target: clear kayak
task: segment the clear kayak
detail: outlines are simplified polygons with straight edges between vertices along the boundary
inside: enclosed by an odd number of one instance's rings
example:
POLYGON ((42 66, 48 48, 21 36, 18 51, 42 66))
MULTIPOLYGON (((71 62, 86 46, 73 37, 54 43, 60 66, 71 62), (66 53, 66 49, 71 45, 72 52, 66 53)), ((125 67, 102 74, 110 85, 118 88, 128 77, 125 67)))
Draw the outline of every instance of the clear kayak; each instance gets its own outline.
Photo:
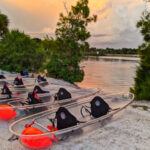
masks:
POLYGON ((87 90, 80 90, 82 89, 78 90, 70 91, 71 95, 72 95, 71 98, 67 97, 63 98, 64 99, 58 100, 56 98, 56 92, 46 93, 41 94, 37 95, 35 91, 34 92, 29 94, 28 97, 29 98, 20 98, 13 100, 7 102, 9 103, 2 105, 0 105, 0 119, 2 120, 9 121, 20 118, 20 117, 28 115, 39 112, 45 110, 50 109, 54 107, 59 107, 60 105, 64 105, 70 103, 72 103, 86 97, 97 94, 100 90, 99 89, 87 90))
POLYGON ((39 85, 44 86, 48 85, 48 81, 44 78, 40 77, 42 78, 37 77, 39 78, 22 78, 17 76, 17 78, 16 76, 13 80, 3 79, 0 81, 0 86, 2 87, 3 84, 7 84, 8 87, 12 89, 12 88, 17 89, 25 89, 31 87, 32 87, 38 84, 39 85))
POLYGON ((1 89, 0 100, 0 105, 8 103, 8 102, 13 100, 14 101, 19 99, 23 99, 28 97, 28 93, 32 92, 32 91, 36 90, 37 93, 39 97, 44 97, 51 94, 50 93, 50 92, 54 92, 55 91, 56 93, 56 90, 55 90, 51 88, 49 90, 45 88, 44 89, 37 85, 33 88, 27 89, 14 89, 14 90, 9 88, 6 84, 3 84, 3 88, 1 89))
MULTIPOLYGON (((32 92, 23 91, 23 94, 22 91, 16 91, 18 92, 14 92, 11 96, 11 97, 8 95, 6 94, 2 95, 4 94, 0 94, 0 105, 5 104, 7 104, 8 102, 8 104, 12 102, 13 103, 14 103, 18 100, 25 102, 28 97, 28 94, 32 92)), ((50 92, 52 93, 48 92, 50 93, 39 93, 37 94, 40 99, 42 99, 46 97, 50 97, 50 94, 53 93, 55 92, 53 91, 50 92)))
POLYGON ((59 108, 52 108, 42 112, 25 117, 14 122, 9 126, 9 131, 14 135, 8 140, 12 141, 18 138, 22 145, 31 149, 40 149, 47 148, 51 146, 57 142, 65 140, 74 136, 79 136, 85 132, 86 130, 90 131, 91 129, 94 130, 96 129, 96 124, 98 127, 103 124, 107 121, 110 121, 120 113, 128 106, 132 103, 134 99, 134 95, 130 94, 116 94, 108 95, 106 94, 102 95, 90 96, 81 100, 64 106, 60 106, 59 108))

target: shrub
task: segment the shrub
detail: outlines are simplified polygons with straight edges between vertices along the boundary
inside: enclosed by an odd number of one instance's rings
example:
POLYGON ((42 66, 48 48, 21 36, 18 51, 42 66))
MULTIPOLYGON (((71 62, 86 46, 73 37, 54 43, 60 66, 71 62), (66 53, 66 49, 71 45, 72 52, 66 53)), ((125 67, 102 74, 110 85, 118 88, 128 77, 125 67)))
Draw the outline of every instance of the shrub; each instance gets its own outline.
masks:
POLYGON ((141 29, 141 32, 144 38, 144 44, 142 44, 139 48, 139 55, 141 60, 140 65, 137 69, 136 73, 135 84, 133 89, 131 89, 131 93, 132 91, 135 95, 135 99, 138 100, 150 100, 150 12, 145 11, 141 19, 137 24, 137 27, 141 29))
POLYGON ((32 39, 28 36, 23 33, 24 32, 20 32, 17 30, 13 30, 9 32, 8 32, 5 34, 0 42, 0 68, 9 71, 18 72, 23 69, 24 69, 28 71, 37 71, 43 64, 45 56, 45 52, 42 47, 41 44, 32 39))
POLYGON ((82 81, 84 76, 84 72, 80 69, 79 64, 85 51, 89 46, 86 40, 90 37, 90 32, 88 32, 86 28, 89 23, 93 21, 95 22, 97 17, 95 15, 91 17, 88 15, 90 15, 90 11, 88 5, 88 0, 78 0, 75 6, 72 6, 70 11, 67 10, 67 14, 65 17, 61 12, 60 16, 59 21, 57 24, 57 28, 55 32, 56 36, 56 40, 57 46, 54 48, 52 53, 51 53, 47 67, 48 75, 49 75, 56 78, 61 78, 72 83, 82 81))

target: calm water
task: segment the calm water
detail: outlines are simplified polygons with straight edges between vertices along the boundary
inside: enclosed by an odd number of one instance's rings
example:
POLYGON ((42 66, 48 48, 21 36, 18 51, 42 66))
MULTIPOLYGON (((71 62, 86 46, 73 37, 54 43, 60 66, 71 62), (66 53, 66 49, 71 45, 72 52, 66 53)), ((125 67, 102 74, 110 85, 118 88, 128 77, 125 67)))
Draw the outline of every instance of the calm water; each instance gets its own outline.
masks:
MULTIPOLYGON (((79 87, 88 88, 92 88, 97 87, 102 89, 103 91, 108 92, 128 92, 130 87, 132 87, 134 83, 134 80, 136 68, 138 66, 139 62, 139 58, 129 57, 114 57, 104 56, 102 57, 88 57, 83 60, 80 65, 82 67, 83 67, 85 74, 84 79, 81 83, 77 83, 77 84, 79 87)), ((3 71, 3 73, 9 74, 8 73, 8 72, 3 71)), ((1 69, 0 71, 1 73, 1 69)))
POLYGON ((80 83, 76 83, 79 87, 88 88, 98 87, 102 89, 103 91, 108 92, 128 92, 130 87, 133 86, 136 69, 139 63, 139 58, 125 57, 87 57, 89 58, 85 58, 85 60, 81 62, 81 66, 84 66, 84 70, 85 74, 84 80, 80 83))

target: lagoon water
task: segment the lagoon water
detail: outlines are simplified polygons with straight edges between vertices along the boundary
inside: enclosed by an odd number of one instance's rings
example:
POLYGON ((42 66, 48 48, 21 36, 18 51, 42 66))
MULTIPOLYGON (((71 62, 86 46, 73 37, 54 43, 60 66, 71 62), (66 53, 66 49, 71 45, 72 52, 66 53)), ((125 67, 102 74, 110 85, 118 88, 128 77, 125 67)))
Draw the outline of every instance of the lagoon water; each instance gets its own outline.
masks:
POLYGON ((134 79, 136 71, 136 69, 139 64, 140 59, 136 57, 120 57, 100 56, 89 56, 91 57, 87 57, 81 62, 80 66, 84 68, 83 69, 85 73, 84 79, 81 83, 77 83, 78 87, 89 88, 97 87, 102 89, 103 91, 108 92, 128 92, 130 87, 132 87, 134 83, 134 79))
MULTIPOLYGON (((113 92, 128 92, 130 87, 132 87, 134 83, 134 79, 136 71, 137 66, 139 65, 140 59, 137 57, 124 57, 116 56, 118 57, 112 56, 88 56, 90 57, 85 57, 83 61, 82 61, 80 65, 83 69, 85 73, 84 80, 80 83, 76 83, 79 87, 86 88, 99 88, 108 93, 113 92)), ((0 73, 4 72, 2 73, 8 74, 8 72, 2 71, 0 69, 0 73)))

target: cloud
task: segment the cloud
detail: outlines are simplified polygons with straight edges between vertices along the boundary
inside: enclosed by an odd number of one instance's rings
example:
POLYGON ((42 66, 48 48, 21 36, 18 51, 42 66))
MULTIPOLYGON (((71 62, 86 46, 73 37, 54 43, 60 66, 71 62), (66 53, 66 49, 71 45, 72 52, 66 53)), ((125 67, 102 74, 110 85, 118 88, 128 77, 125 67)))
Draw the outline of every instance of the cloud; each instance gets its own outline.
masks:
POLYGON ((104 34, 109 34, 112 36, 103 37, 99 37, 93 39, 91 38, 90 37, 89 41, 92 46, 103 47, 112 47, 117 48, 126 47, 130 47, 135 48, 143 42, 141 35, 136 27, 136 24, 137 22, 140 18, 142 12, 145 8, 145 3, 141 0, 123 0, 119 1, 117 0, 113 0, 109 3, 107 0, 107 5, 101 9, 99 11, 100 14, 103 13, 109 12, 106 18, 99 19, 96 25, 91 25, 88 29, 92 31, 92 35, 93 34, 97 32, 106 35, 104 34))
MULTIPOLYGON (((136 23, 140 18, 142 12, 146 7, 144 0, 89 0, 89 4, 91 9, 91 14, 98 14, 98 21, 95 23, 91 23, 88 28, 92 35, 88 41, 90 42, 91 46, 104 47, 112 47, 136 47, 142 43, 142 38, 139 31, 136 27, 136 23)), ((3 13, 7 14, 10 20, 10 28, 18 28, 21 30, 36 36, 37 36, 39 32, 39 36, 42 36, 46 34, 54 35, 55 27, 56 29, 56 24, 59 18, 59 12, 65 12, 64 6, 64 2, 66 2, 67 9, 78 0, 71 1, 73 0, 0 0, 0 9, 3 13)))
POLYGON ((92 37, 97 37, 95 38, 99 37, 103 37, 112 36, 108 34, 93 34, 92 37))

